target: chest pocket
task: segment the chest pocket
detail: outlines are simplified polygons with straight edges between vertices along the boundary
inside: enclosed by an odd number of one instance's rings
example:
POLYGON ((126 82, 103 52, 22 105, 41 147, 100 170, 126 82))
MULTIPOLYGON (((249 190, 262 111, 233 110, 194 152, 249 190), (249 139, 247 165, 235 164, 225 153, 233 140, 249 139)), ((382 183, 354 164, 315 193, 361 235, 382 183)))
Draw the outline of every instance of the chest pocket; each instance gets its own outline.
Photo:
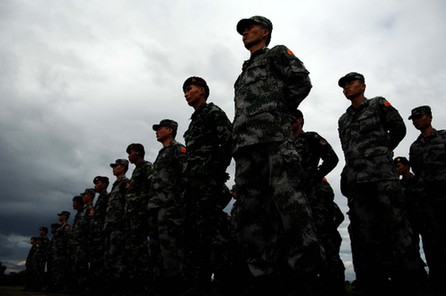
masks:
POLYGON ((374 131, 376 132, 382 129, 379 119, 379 116, 371 112, 367 112, 363 114, 358 118, 358 127, 359 131, 362 135, 372 132, 370 131, 374 131))

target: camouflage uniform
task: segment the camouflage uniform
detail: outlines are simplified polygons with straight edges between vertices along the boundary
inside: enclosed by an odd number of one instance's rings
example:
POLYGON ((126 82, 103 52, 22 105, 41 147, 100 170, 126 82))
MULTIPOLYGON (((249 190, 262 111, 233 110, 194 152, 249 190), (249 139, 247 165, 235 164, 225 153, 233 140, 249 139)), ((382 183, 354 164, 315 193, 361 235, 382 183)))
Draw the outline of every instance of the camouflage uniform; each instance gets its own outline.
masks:
POLYGON ((126 190, 126 185, 130 180, 124 176, 124 177, 116 180, 113 184, 109 197, 106 210, 106 214, 104 222, 104 257, 105 277, 108 283, 108 285, 117 288, 125 286, 123 282, 126 273, 125 250, 125 225, 124 214, 126 190))
POLYGON ((91 239, 90 238, 90 231, 94 214, 94 210, 92 205, 88 205, 86 204, 82 210, 76 213, 73 223, 71 242, 71 253, 73 265, 73 286, 74 291, 83 291, 86 289, 90 274, 89 273, 90 255, 89 251, 91 239))
POLYGON ((92 278, 92 283, 95 287, 95 289, 99 288, 102 284, 104 271, 104 249, 105 241, 104 224, 107 207, 108 199, 109 197, 107 191, 99 195, 97 199, 93 208, 93 213, 94 211, 92 222, 90 236, 90 252, 89 250, 91 266, 90 267, 90 271, 92 278))
POLYGON ((386 289, 387 279, 391 276, 393 282, 399 284, 401 277, 408 276, 408 272, 421 269, 422 263, 417 260, 416 251, 412 241, 412 233, 407 219, 404 199, 396 170, 393 163, 393 150, 405 136, 406 130, 404 123, 398 112, 388 101, 381 97, 370 99, 365 98, 357 109, 350 106, 338 121, 339 129, 339 135, 344 153, 346 163, 341 175, 341 191, 348 200, 350 224, 348 228, 350 235, 354 268, 358 282, 367 290, 376 292, 386 289))
POLYGON ((37 243, 37 239, 38 238, 34 237, 30 239, 32 244, 27 256, 25 264, 26 270, 26 285, 25 290, 31 291, 35 291, 37 290, 38 278, 37 279, 39 264, 40 264, 39 259, 39 254, 40 250, 39 249, 39 244, 37 243))
MULTIPOLYGON (((153 171, 151 183, 152 189, 148 205, 149 213, 149 241, 150 257, 152 261, 152 268, 154 277, 158 280, 161 278, 178 278, 182 277, 182 272, 184 260, 184 252, 182 242, 183 227, 184 220, 183 205, 181 197, 181 188, 182 174, 185 158, 186 149, 183 145, 174 140, 167 146, 162 148, 159 152, 153 166, 153 171)), ((172 279, 169 284, 174 284, 172 279)))
POLYGON ((418 179, 418 185, 420 197, 420 201, 418 207, 421 211, 422 227, 420 230, 423 242, 423 246, 429 268, 429 275, 432 285, 437 289, 446 290, 444 282, 446 278, 446 175, 446 130, 433 130, 432 136, 424 138, 421 134, 417 139, 410 147, 410 163, 413 171, 418 179))
POLYGON ((280 45, 270 49, 266 48, 256 51, 243 65, 242 72, 235 83, 234 155, 236 166, 235 181, 237 185, 238 203, 237 215, 239 234, 252 275, 256 277, 270 275, 274 276, 285 268, 291 269, 292 273, 301 272, 300 279, 304 281, 305 276, 314 272, 321 255, 321 251, 318 243, 309 205, 302 187, 303 172, 295 146, 290 128, 290 112, 298 106, 309 93, 312 86, 306 69, 301 61, 285 46, 280 45))
POLYGON ((184 135, 185 142, 187 150, 186 155, 187 159, 184 171, 185 185, 184 195, 185 211, 185 230, 187 267, 186 274, 193 287, 206 287, 211 282, 211 273, 218 277, 223 273, 227 262, 224 253, 227 239, 222 232, 222 214, 221 201, 227 177, 226 169, 231 160, 232 126, 224 111, 212 103, 205 103, 192 114, 190 125, 184 135))
POLYGON ((329 143, 316 132, 305 132, 303 130, 295 140, 296 148, 301 159, 301 163, 305 173, 305 192, 309 201, 311 208, 319 241, 324 249, 326 257, 326 265, 321 275, 321 279, 326 289, 333 295, 340 295, 345 292, 344 284, 345 280, 344 273, 345 268, 339 254, 339 245, 338 238, 341 236, 337 232, 337 225, 334 225, 335 221, 335 213, 336 209, 334 201, 334 193, 330 185, 324 177, 335 168, 339 160, 335 152, 329 143))
POLYGON ((63 223, 56 231, 53 237, 52 254, 51 285, 50 290, 59 291, 65 291, 69 288, 70 284, 71 276, 70 241, 71 231, 71 226, 67 223, 63 223))
POLYGON ((145 160, 141 163, 136 165, 130 180, 130 186, 127 191, 125 204, 126 234, 126 256, 129 279, 136 285, 134 288, 138 289, 145 285, 149 277, 149 260, 148 237, 148 211, 147 207, 149 198, 150 184, 150 179, 153 172, 153 164, 145 160))

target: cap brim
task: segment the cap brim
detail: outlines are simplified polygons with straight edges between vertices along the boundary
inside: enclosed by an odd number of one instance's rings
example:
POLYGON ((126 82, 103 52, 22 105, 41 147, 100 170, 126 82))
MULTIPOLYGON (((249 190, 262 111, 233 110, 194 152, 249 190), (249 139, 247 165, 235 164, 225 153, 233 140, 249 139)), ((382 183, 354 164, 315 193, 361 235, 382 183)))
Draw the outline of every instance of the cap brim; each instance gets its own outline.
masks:
POLYGON ((113 168, 114 167, 118 165, 119 164, 113 163, 111 163, 110 166, 111 167, 113 168))
POLYGON ((156 131, 159 129, 160 125, 158 124, 154 124, 152 127, 153 130, 156 131))
POLYGON ((251 19, 243 19, 238 22, 236 27, 237 31, 240 35, 243 35, 244 30, 248 27, 253 24, 257 24, 256 22, 251 19))

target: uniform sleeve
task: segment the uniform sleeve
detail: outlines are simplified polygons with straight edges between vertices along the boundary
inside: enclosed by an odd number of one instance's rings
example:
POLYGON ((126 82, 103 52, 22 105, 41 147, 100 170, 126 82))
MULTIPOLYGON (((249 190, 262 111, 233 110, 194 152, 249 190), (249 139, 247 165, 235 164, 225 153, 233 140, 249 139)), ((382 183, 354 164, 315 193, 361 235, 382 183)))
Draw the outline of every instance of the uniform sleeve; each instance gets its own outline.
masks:
POLYGON ((390 150, 394 150, 403 139, 406 134, 406 127, 402 118, 399 113, 391 104, 391 103, 384 98, 380 97, 380 109, 382 114, 381 118, 383 121, 385 129, 388 131, 389 141, 390 150))
POLYGON ((329 173, 335 168, 339 161, 339 159, 336 153, 333 149, 331 145, 321 136, 317 133, 317 139, 320 151, 320 157, 322 161, 320 165, 319 165, 317 169, 316 176, 317 180, 321 180, 329 173))
POLYGON ((274 48, 274 60, 273 66, 275 71, 283 80, 285 84, 287 104, 291 110, 297 108, 300 104, 308 95, 312 87, 311 81, 309 77, 309 72, 304 65, 294 54, 291 50, 284 46, 281 45, 274 48))
POLYGON ((218 166, 225 170, 230 163, 232 155, 232 125, 225 113, 221 110, 220 112, 216 112, 215 122, 216 130, 218 140, 218 162, 219 162, 218 166))

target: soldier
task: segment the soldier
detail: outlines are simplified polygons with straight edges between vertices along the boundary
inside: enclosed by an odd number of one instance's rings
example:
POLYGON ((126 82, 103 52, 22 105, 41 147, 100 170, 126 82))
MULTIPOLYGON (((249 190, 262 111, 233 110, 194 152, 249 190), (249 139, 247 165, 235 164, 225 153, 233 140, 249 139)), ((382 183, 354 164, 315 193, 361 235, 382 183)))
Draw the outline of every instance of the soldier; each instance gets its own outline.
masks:
POLYGON ((320 275, 322 285, 330 295, 345 295, 345 279, 344 272, 345 268, 339 254, 339 248, 338 239, 340 235, 335 233, 338 225, 334 226, 336 207, 334 205, 334 193, 329 183, 326 181, 325 176, 335 168, 339 160, 335 152, 329 143, 316 132, 306 132, 303 130, 304 122, 304 117, 302 113, 298 108, 291 112, 291 127, 302 166, 305 172, 305 192, 310 204, 319 241, 324 249, 326 257, 326 264, 320 275))
POLYGON ((126 278, 125 257, 125 223, 124 216, 126 189, 129 180, 125 175, 128 170, 128 160, 124 159, 117 159, 115 162, 110 164, 110 166, 116 179, 112 187, 107 205, 104 227, 105 242, 104 251, 104 261, 106 286, 109 290, 109 295, 122 295, 127 286, 126 278))
POLYGON ((59 292, 66 292, 69 290, 71 277, 70 237, 71 235, 71 227, 68 221, 71 212, 65 211, 61 211, 58 215, 60 227, 56 231, 53 237, 52 256, 51 283, 48 291, 59 292))
POLYGON ((204 293, 211 287, 211 274, 214 273, 215 281, 220 281, 225 271, 227 262, 223 252, 228 240, 222 235, 223 209, 225 201, 224 189, 228 176, 226 169, 230 163, 231 157, 232 133, 232 126, 224 111, 214 104, 207 102, 210 92, 209 87, 204 79, 200 77, 193 76, 186 79, 182 88, 188 105, 194 109, 189 126, 184 136, 187 151, 184 175, 184 198, 186 213, 185 229, 187 266, 186 267, 187 277, 191 287, 187 293, 197 295, 204 293))
POLYGON ((299 281, 298 288, 301 292, 312 289, 315 285, 321 252, 314 227, 310 208, 302 187, 303 172, 293 140, 290 124, 290 114, 308 95, 312 86, 307 70, 301 61, 286 47, 281 45, 268 49, 273 27, 270 20, 262 16, 254 16, 239 21, 236 28, 238 33, 242 35, 245 48, 250 51, 250 59, 244 62, 241 73, 235 83, 235 94, 234 143, 233 155, 236 165, 235 181, 237 185, 238 203, 238 228, 249 267, 253 276, 252 285, 248 288, 252 294, 265 293, 276 293, 275 286, 291 288, 299 281), (278 280, 284 280, 287 284, 281 284, 278 280))
POLYGON ((93 291, 97 292, 104 287, 104 250, 105 238, 103 229, 107 206, 109 196, 107 190, 109 183, 108 177, 102 176, 97 176, 93 179, 94 191, 99 194, 93 208, 94 212, 91 233, 90 259, 91 261, 90 272, 92 277, 91 282, 93 291))
POLYGON ((368 295, 376 295, 388 289, 388 278, 390 277, 398 294, 413 295, 417 290, 415 275, 422 267, 422 263, 416 255, 416 250, 412 241, 412 232, 407 219, 403 194, 393 162, 393 151, 404 137, 406 130, 403 120, 396 109, 383 97, 368 99, 364 96, 366 86, 363 75, 355 72, 351 72, 340 78, 338 83, 347 99, 352 103, 338 121, 338 129, 346 164, 341 175, 341 192, 348 200, 350 224, 348 229, 350 235, 354 268, 359 287, 368 295))
POLYGON ((149 270, 148 231, 148 206, 150 186, 150 180, 153 170, 153 164, 144 159, 145 153, 144 145, 137 143, 128 145, 127 150, 129 162, 135 165, 130 181, 127 188, 125 208, 126 226, 126 233, 127 237, 126 242, 126 251, 128 263, 128 273, 131 287, 135 293, 140 293, 147 289, 147 283, 150 277, 149 270))
POLYGON ((446 284, 443 282, 446 278, 446 172, 446 130, 437 130, 432 125, 433 118, 430 106, 420 106, 413 109, 409 118, 412 122, 415 128, 421 132, 418 138, 411 144, 410 149, 409 161, 415 175, 418 179, 418 187, 420 194, 420 207, 423 215, 423 227, 421 231, 424 249, 429 270, 430 283, 432 292, 446 294, 446 284))
POLYGON ((36 291, 36 285, 38 284, 37 277, 37 270, 39 267, 38 258, 39 246, 38 241, 38 237, 32 236, 30 240, 31 247, 28 253, 25 264, 26 270, 26 285, 24 291, 36 291))
POLYGON ((57 230, 57 229, 62 225, 58 223, 54 223, 50 225, 51 233, 52 236, 49 243, 47 257, 47 280, 45 288, 44 286, 44 291, 48 291, 51 287, 51 279, 53 278, 52 274, 53 258, 54 240, 54 236, 57 230))
POLYGON ((48 271, 47 263, 50 250, 50 241, 47 235, 48 233, 48 228, 43 226, 39 228, 39 240, 40 238, 39 247, 39 256, 42 258, 39 258, 39 267, 37 273, 38 273, 37 278, 38 279, 37 286, 38 290, 42 290, 43 289, 47 286, 48 280, 48 275, 46 271, 47 270, 48 271))
POLYGON ((169 119, 164 119, 158 124, 151 126, 156 133, 156 140, 161 143, 163 147, 159 152, 157 157, 153 165, 152 184, 151 196, 148 203, 149 213, 149 243, 150 255, 152 262, 152 273, 154 277, 155 283, 153 291, 162 291, 166 295, 174 295, 180 291, 184 287, 182 270, 184 261, 184 253, 182 244, 183 224, 184 220, 183 205, 181 198, 182 178, 186 150, 185 146, 179 143, 175 140, 178 126, 177 122, 169 119))
POLYGON ((86 209, 85 199, 80 195, 73 197, 72 202, 73 209, 76 211, 72 226, 71 239, 71 259, 73 268, 72 273, 73 276, 72 281, 72 288, 74 292, 84 292, 87 284, 89 264, 88 255, 88 236, 89 226, 86 222, 85 207, 86 209))

